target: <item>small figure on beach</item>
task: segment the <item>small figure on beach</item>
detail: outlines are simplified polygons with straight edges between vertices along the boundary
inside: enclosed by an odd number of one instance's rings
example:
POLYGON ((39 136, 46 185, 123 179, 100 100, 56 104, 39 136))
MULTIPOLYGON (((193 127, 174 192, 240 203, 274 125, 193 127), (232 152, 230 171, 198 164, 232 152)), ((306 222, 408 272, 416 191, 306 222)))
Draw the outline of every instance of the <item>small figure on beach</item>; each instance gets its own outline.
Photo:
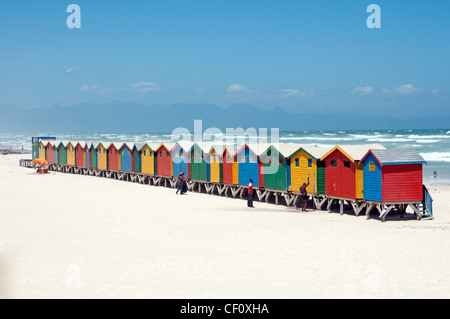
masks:
POLYGON ((248 185, 248 189, 247 200, 248 200, 247 205, 249 207, 254 208, 253 203, 253 198, 254 194, 253 187, 253 179, 248 180, 250 181, 248 185))
POLYGON ((307 182, 308 183, 303 183, 301 187, 300 186, 300 191, 302 202, 302 211, 306 211, 307 202, 308 202, 307 190, 306 189, 308 185, 309 187, 309 177, 308 175, 307 182))
POLYGON ((437 173, 436 169, 433 173, 435 179, 436 177, 437 179, 437 173))
POLYGON ((178 177, 177 185, 177 189, 176 193, 177 195, 179 191, 181 196, 184 192, 185 181, 184 176, 184 172, 181 172, 178 177))

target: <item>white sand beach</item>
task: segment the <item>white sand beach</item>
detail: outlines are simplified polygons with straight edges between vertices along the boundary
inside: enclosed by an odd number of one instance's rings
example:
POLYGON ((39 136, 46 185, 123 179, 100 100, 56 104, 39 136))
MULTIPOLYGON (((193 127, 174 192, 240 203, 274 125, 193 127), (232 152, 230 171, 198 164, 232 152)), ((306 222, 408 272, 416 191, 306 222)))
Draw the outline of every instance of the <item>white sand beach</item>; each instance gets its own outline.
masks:
POLYGON ((293 298, 450 298, 450 203, 450 186, 429 186, 434 201, 434 220, 399 219, 395 215, 384 223, 375 218, 368 220, 363 216, 309 210, 305 213, 283 206, 255 202, 256 209, 247 209, 245 201, 203 194, 175 195, 175 190, 101 178, 59 173, 32 175, 33 170, 20 167, 19 160, 25 155, 7 155, 0 158, 0 298, 293 298))

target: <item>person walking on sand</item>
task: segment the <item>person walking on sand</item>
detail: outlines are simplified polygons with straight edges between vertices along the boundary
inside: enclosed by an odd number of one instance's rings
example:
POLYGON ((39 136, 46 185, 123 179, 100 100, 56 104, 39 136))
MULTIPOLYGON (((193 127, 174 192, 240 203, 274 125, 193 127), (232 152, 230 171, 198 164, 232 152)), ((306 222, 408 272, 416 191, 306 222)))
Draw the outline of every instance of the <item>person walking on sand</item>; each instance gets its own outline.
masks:
POLYGON ((254 208, 253 203, 253 197, 254 193, 253 186, 253 179, 248 180, 250 181, 248 185, 248 190, 247 201, 248 199, 247 206, 253 208, 254 208))
POLYGON ((302 211, 306 211, 306 206, 308 201, 307 190, 306 188, 309 186, 309 176, 307 179, 307 183, 303 183, 301 187, 300 186, 300 191, 302 202, 302 211))
POLYGON ((184 172, 181 172, 178 177, 177 184, 177 189, 176 193, 177 195, 180 190, 180 195, 184 194, 183 193, 184 183, 184 172))

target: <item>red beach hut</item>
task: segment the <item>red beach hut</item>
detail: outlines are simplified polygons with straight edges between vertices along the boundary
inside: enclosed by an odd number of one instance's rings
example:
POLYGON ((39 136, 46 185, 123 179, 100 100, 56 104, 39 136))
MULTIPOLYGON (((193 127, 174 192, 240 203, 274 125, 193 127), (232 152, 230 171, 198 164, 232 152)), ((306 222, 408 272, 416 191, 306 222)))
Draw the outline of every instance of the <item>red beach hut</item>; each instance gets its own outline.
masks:
POLYGON ((223 183, 226 184, 234 184, 233 181, 233 172, 234 154, 231 154, 229 150, 225 147, 222 153, 222 159, 223 165, 222 163, 223 175, 223 183))
POLYGON ((84 165, 85 156, 84 151, 84 145, 87 143, 82 142, 78 142, 75 147, 75 166, 79 167, 83 167, 84 165))
POLYGON ((381 145, 344 145, 342 146, 335 146, 321 158, 325 163, 325 191, 326 195, 350 199, 363 199, 363 167, 360 162, 363 156, 367 153, 369 149, 386 149, 381 145))
POLYGON ((53 164, 54 162, 54 153, 55 147, 52 142, 48 141, 46 145, 46 159, 49 164, 53 164))
POLYGON ((114 170, 118 171, 119 169, 119 150, 121 146, 117 143, 112 142, 109 146, 108 145, 107 152, 108 170, 114 170))
POLYGON ((397 202, 423 201, 423 174, 422 167, 426 162, 419 153, 413 149, 404 149, 374 150, 371 149, 361 160, 364 166, 364 199, 381 202, 397 202))
POLYGON ((174 147, 175 143, 165 143, 167 144, 162 144, 157 148, 155 152, 156 168, 156 175, 167 176, 169 177, 172 176, 172 161, 170 153, 170 150, 174 147))

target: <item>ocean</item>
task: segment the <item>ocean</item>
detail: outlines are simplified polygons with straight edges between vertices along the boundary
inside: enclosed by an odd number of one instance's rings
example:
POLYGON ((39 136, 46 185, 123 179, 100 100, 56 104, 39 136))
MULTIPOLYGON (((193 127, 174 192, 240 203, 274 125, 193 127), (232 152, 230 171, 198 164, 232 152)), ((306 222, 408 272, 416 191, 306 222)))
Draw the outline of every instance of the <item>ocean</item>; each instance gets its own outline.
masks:
MULTIPOLYGON (((336 145, 357 144, 381 144, 389 149, 413 148, 419 152, 428 163, 424 167, 424 183, 428 185, 450 185, 450 129, 392 130, 343 130, 329 131, 325 130, 317 131, 280 131, 278 140, 283 143, 291 143, 312 144, 323 147, 332 147, 336 145), (437 171, 437 178, 434 177, 433 171, 437 171)), ((60 140, 100 141, 135 142, 171 142, 172 133, 104 133, 80 134, 54 133, 53 136, 60 140)), ((31 135, 0 133, 0 149, 20 151, 23 147, 25 151, 31 152, 31 135)), ((38 133, 33 136, 47 136, 47 133, 38 133)))

